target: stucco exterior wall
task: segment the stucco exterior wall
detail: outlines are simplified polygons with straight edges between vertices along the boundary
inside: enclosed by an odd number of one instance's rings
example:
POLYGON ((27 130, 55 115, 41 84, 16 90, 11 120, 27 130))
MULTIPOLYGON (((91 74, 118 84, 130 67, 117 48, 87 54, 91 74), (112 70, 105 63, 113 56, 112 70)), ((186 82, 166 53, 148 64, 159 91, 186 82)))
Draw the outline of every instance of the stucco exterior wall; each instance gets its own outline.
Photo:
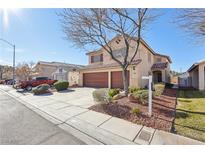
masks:
MULTIPOLYGON (((88 57, 89 63, 89 64, 93 65, 101 63, 104 64, 109 64, 116 63, 116 61, 112 59, 110 55, 105 49, 101 49, 100 51, 96 53, 94 52, 95 53, 90 53, 88 57), (102 54, 103 52, 103 62, 91 63, 91 56, 93 56, 102 54)), ((145 53, 146 54, 149 53, 151 54, 152 58, 152 65, 154 62, 154 55, 150 53, 147 48, 141 43, 140 44, 139 50, 138 52, 134 59, 136 60, 137 59, 141 58, 142 55, 143 57, 145 53)), ((117 38, 115 39, 110 43, 110 47, 111 46, 113 51, 121 49, 125 47, 124 43, 122 39, 121 40, 119 43, 116 43, 117 38)), ((135 52, 136 48, 136 46, 137 42, 133 40, 131 40, 130 43, 130 47, 129 51, 128 60, 130 60, 133 56, 135 52)), ((121 58, 117 58, 122 61, 123 59, 121 58)), ((147 60, 147 54, 146 56, 145 54, 146 58, 146 62, 147 60)))
POLYGON ((191 77, 191 86, 197 89, 201 90, 205 90, 205 62, 202 62, 200 63, 194 68, 189 72, 189 76, 191 77))
POLYGON ((199 78, 198 67, 196 68, 190 72, 189 73, 189 74, 191 78, 192 87, 196 88, 197 90, 199 87, 199 78))
POLYGON ((161 60, 161 62, 168 62, 167 58, 160 56, 155 55, 154 62, 155 63, 159 62, 158 61, 158 58, 162 59, 161 60))
MULTIPOLYGON (((162 81, 167 82, 169 81, 170 69, 170 67, 168 59, 162 56, 155 55, 142 43, 140 43, 139 50, 134 59, 135 60, 141 59, 141 61, 138 65, 129 67, 130 73, 130 86, 137 87, 141 87, 143 88, 148 85, 148 81, 146 80, 142 80, 142 76, 145 76, 152 75, 152 71, 151 68, 153 64, 157 62, 157 58, 161 58, 161 62, 168 62, 168 66, 165 70, 159 70, 162 71, 162 81)), ((102 49, 97 52, 89 53, 88 55, 89 65, 110 64, 116 63, 116 61, 111 58, 110 54, 105 51, 105 49, 102 49), (91 63, 91 56, 98 55, 103 53, 103 62, 91 63)), ((112 48, 112 50, 117 50, 121 49, 125 47, 123 39, 119 37, 115 37, 109 44, 112 48), (121 41, 118 40, 120 39, 121 41)), ((82 86, 83 82, 83 75, 81 74, 88 72, 109 72, 114 70, 111 68, 107 68, 105 69, 100 69, 84 70, 80 72, 79 84, 82 86)), ((136 48, 137 41, 131 40, 130 43, 130 47, 129 51, 128 60, 134 55, 136 48)), ((123 59, 117 58, 121 61, 123 59)), ((119 66, 118 70, 121 70, 119 66)))
POLYGON ((70 71, 68 74, 69 87, 70 86, 79 85, 79 84, 80 78, 79 80, 80 76, 79 74, 81 73, 77 71, 70 71))
POLYGON ((199 75, 199 90, 205 90, 205 63, 203 63, 198 66, 199 67, 198 71, 199 75))
POLYGON ((44 77, 48 77, 52 79, 53 79, 52 73, 54 73, 57 69, 57 67, 46 65, 38 65, 37 64, 36 69, 38 73, 37 77, 38 75, 38 77, 43 76, 44 77))

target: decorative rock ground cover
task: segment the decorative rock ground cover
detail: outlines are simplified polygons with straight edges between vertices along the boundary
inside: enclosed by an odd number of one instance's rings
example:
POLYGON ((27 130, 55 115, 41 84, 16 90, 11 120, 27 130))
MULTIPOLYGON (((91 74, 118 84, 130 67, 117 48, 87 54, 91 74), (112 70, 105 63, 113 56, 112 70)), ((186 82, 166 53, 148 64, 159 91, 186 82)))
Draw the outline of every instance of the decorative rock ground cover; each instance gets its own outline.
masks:
POLYGON ((92 110, 110 115, 116 117, 121 118, 128 121, 150 127, 166 131, 171 131, 175 115, 176 101, 176 90, 174 89, 165 89, 162 95, 157 97, 153 97, 153 114, 150 118, 147 114, 148 110, 148 106, 137 103, 130 102, 128 98, 126 97, 120 99, 115 103, 104 103, 95 105, 89 108, 92 110), (140 114, 138 114, 132 113, 132 108, 139 108, 140 110, 140 114))

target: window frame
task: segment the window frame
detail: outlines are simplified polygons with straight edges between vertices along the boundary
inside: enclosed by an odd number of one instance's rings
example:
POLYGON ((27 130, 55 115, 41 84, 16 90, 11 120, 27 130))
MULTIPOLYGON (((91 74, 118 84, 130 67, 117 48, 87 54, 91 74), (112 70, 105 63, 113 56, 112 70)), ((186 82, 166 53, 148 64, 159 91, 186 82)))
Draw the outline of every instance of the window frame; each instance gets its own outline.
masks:
POLYGON ((103 54, 100 54, 96 55, 91 55, 91 63, 94 63, 103 62, 103 54), (98 58, 96 61, 95 57, 99 57, 98 58))

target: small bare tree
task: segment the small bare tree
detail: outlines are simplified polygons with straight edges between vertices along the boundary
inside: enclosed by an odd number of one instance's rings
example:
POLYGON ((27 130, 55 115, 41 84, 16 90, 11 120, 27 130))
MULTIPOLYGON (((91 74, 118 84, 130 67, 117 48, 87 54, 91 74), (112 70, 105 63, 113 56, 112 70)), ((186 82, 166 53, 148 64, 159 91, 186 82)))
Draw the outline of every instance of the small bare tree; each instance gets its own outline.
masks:
POLYGON ((97 47, 103 48, 111 57, 115 61, 121 66, 122 70, 123 81, 124 89, 126 96, 128 93, 128 79, 127 68, 132 62, 136 55, 139 50, 140 43, 141 37, 141 33, 143 29, 147 22, 154 18, 148 15, 148 9, 64 9, 61 13, 57 14, 61 17, 60 20, 62 24, 63 30, 66 35, 67 39, 72 41, 77 47, 81 47, 88 48, 92 46, 97 47), (108 41, 118 35, 122 36, 125 47, 125 53, 122 58, 117 58, 113 53, 113 48, 108 41), (130 48, 130 44, 134 37, 137 42, 135 48, 134 46, 135 51, 133 55, 129 59, 130 48))
POLYGON ((205 9, 178 9, 176 17, 174 21, 183 29, 189 34, 191 38, 197 39, 197 41, 204 41, 205 37, 205 9))
POLYGON ((22 62, 24 63, 19 63, 17 66, 16 71, 16 75, 19 79, 24 80, 30 80, 32 76, 32 72, 33 74, 34 72, 33 68, 35 64, 34 62, 30 62, 26 63, 28 62, 22 62))
POLYGON ((12 78, 12 74, 13 68, 10 66, 1 66, 0 64, 0 79, 11 79, 12 78))

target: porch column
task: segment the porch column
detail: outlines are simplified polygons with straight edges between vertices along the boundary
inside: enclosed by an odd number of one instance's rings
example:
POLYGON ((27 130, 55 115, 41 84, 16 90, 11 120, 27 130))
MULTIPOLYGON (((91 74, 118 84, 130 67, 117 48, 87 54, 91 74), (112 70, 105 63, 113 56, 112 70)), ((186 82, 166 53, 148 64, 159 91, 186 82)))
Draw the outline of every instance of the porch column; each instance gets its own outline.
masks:
POLYGON ((111 88, 111 71, 108 71, 108 88, 111 88))
POLYGON ((166 82, 166 77, 165 70, 161 70, 162 76, 162 82, 166 82))
POLYGON ((205 90, 205 86, 204 79, 205 81, 204 75, 205 73, 204 69, 205 65, 203 64, 204 65, 199 65, 198 74, 199 72, 199 90, 205 90))
POLYGON ((79 76, 78 83, 79 86, 83 86, 83 73, 81 72, 79 72, 79 76))

